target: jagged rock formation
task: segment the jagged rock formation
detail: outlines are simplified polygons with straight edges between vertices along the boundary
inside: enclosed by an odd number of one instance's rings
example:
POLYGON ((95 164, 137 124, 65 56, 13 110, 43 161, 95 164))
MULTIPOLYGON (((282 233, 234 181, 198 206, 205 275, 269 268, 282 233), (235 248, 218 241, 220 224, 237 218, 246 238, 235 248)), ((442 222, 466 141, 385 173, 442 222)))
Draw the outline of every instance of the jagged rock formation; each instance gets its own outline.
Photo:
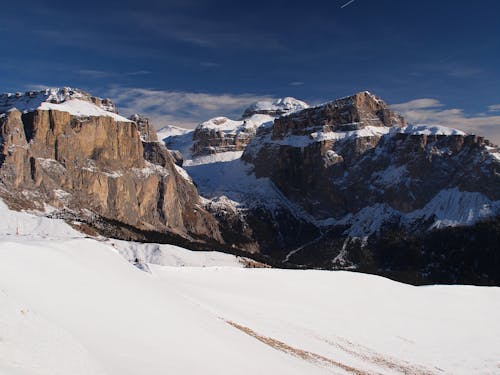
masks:
POLYGON ((255 103, 245 110, 242 119, 237 121, 229 119, 225 117, 217 117, 202 123, 196 128, 193 134, 193 141, 192 152, 194 156, 211 154, 230 151, 242 151, 255 135, 257 129, 267 123, 270 123, 277 117, 290 112, 303 109, 309 106, 305 103, 293 98, 288 97, 274 101, 264 101, 255 103))
POLYGON ((158 142, 156 131, 148 118, 145 117, 138 114, 135 114, 128 118, 136 123, 142 142, 158 142))
POLYGON ((497 171, 499 162, 491 151, 489 142, 481 138, 446 128, 406 126, 405 120, 392 112, 383 101, 366 92, 277 119, 272 128, 264 129, 246 151, 242 158, 253 164, 257 177, 270 177, 285 195, 298 203, 309 213, 319 219, 342 217, 378 203, 384 203, 396 210, 409 212, 422 208, 440 191, 457 187, 461 191, 474 191, 483 193, 491 200, 500 200, 500 188, 497 171))
POLYGON ((367 92, 352 96, 276 119, 272 127, 261 128, 244 153, 242 159, 252 164, 255 176, 269 178, 285 196, 313 217, 318 226, 322 228, 322 234, 316 240, 289 253, 284 261, 328 268, 364 267, 360 254, 376 258, 372 250, 380 247, 379 239, 393 231, 411 234, 420 241, 428 236, 428 230, 460 225, 472 225, 481 220, 487 220, 500 214, 500 150, 483 138, 447 128, 407 125, 404 119, 392 112, 383 101, 367 92))
POLYGON ((184 171, 175 165, 172 157, 165 147, 157 142, 149 123, 140 117, 136 118, 137 122, 126 119, 108 110, 115 108, 110 101, 98 99, 80 91, 65 88, 61 90, 49 90, 21 95, 3 95, 0 100, 0 106, 4 112, 0 119, 1 142, 0 147, 0 196, 13 207, 44 209, 49 205, 61 211, 85 218, 92 222, 102 219, 140 231, 163 233, 196 243, 221 241, 217 223, 202 207, 196 188, 184 171))
POLYGON ((271 116, 275 117, 279 117, 283 115, 308 108, 309 106, 308 104, 302 101, 296 99, 292 97, 284 97, 286 98, 281 98, 274 101, 267 101, 265 100, 256 102, 251 105, 245 110, 243 114, 243 118, 249 118, 256 114, 262 114, 271 116))
POLYGON ((174 151, 168 150, 160 143, 149 120, 137 114, 128 119, 117 114, 112 102, 94 97, 81 91, 66 89, 0 96, 0 195, 11 207, 56 211, 55 215, 87 223, 101 232, 125 239, 177 243, 193 248, 206 248, 251 253, 257 259, 279 266, 358 270, 381 274, 412 283, 456 282, 498 285, 500 194, 500 149, 485 139, 453 129, 436 126, 409 125, 380 99, 365 92, 311 108, 302 102, 290 99, 250 106, 240 121, 216 118, 203 123, 194 131, 170 128, 163 132, 176 134, 162 138, 174 151))

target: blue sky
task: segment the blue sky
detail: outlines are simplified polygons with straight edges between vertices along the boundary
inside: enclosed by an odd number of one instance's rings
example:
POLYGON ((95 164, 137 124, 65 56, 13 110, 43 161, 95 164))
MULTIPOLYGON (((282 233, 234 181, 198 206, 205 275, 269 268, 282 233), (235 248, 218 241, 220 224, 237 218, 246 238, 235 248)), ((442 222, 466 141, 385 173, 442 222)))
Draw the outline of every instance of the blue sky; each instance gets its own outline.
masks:
POLYGON ((3 3, 0 19, 2 57, 0 61, 0 92, 20 91, 47 86, 69 86, 82 88, 94 94, 114 98, 124 112, 139 111, 151 116, 160 126, 169 123, 191 126, 213 115, 222 114, 236 116, 248 102, 265 97, 293 96, 312 103, 317 103, 365 90, 375 93, 417 122, 435 122, 470 129, 497 139, 500 126, 500 2, 495 0, 462 1, 428 0, 413 1, 379 0, 356 0, 342 8, 349 0, 309 1, 206 1, 200 0, 99 2, 95 1, 75 2, 33 1, 3 3))

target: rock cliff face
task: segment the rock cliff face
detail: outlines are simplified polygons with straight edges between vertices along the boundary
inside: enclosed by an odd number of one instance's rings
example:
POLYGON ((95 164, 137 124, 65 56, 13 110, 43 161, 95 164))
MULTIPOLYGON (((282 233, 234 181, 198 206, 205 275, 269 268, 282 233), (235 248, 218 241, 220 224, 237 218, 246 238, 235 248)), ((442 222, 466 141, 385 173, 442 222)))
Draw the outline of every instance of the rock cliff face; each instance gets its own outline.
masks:
POLYGON ((63 212, 71 213, 76 217, 88 217, 89 221, 106 220, 138 230, 164 234, 196 243, 221 241, 217 223, 201 206, 197 190, 183 170, 176 166, 171 155, 156 139, 148 124, 142 119, 128 120, 109 110, 114 108, 109 100, 102 100, 76 90, 62 89, 10 96, 4 95, 0 100, 4 113, 0 119, 1 144, 0 149, 0 196, 14 207, 44 209, 49 205, 63 212))
POLYGON ((365 92, 277 119, 272 128, 263 129, 244 153, 243 159, 252 163, 257 177, 270 177, 284 194, 318 219, 334 218, 339 219, 348 214, 355 214, 363 208, 383 203, 396 210, 407 213, 422 208, 442 190, 457 188, 461 191, 480 192, 493 201, 500 200, 500 182, 498 174, 498 161, 489 142, 479 137, 448 128, 408 126, 402 118, 391 111, 383 101, 365 92))
POLYGON ((160 143, 150 122, 139 114, 127 119, 117 114, 111 101, 94 97, 80 90, 66 89, 0 96, 0 195, 12 208, 50 211, 71 221, 75 220, 116 237, 146 241, 177 243, 190 248, 205 248, 251 253, 258 259, 276 265, 291 267, 316 267, 328 269, 351 269, 380 274, 411 283, 450 282, 500 285, 498 242, 500 238, 500 149, 485 139, 454 129, 437 126, 410 125, 373 94, 364 92, 311 108, 304 103, 290 98, 251 105, 238 122, 221 117, 204 122, 193 131, 172 128, 164 129, 164 141, 173 151, 168 150, 160 143))
MULTIPOLYGON (((397 278, 419 283, 437 279, 436 269, 445 265, 434 258, 434 266, 441 264, 435 269, 429 269, 431 254, 439 250, 433 241, 440 236, 430 234, 435 231, 462 225, 474 226, 477 222, 494 219, 500 215, 500 153, 498 148, 481 137, 466 134, 458 130, 437 126, 418 126, 406 124, 405 120, 390 110, 383 101, 366 92, 275 119, 273 127, 261 127, 241 158, 251 164, 257 177, 270 179, 286 197, 310 215, 321 230, 321 235, 288 253, 283 261, 297 264, 329 268, 353 268, 382 274, 384 256, 380 255, 384 238, 401 241, 410 238, 413 243, 421 243, 421 254, 415 256, 413 264, 403 262, 397 266, 413 272, 411 279, 398 273, 397 278)), ((455 275, 440 276, 440 282, 453 282, 455 275)), ((489 238, 498 238, 498 232, 492 223, 489 238)), ((492 244, 485 241, 482 251, 491 251, 492 244)), ((480 279, 480 270, 475 270, 471 279, 480 279)), ((460 232, 448 231, 452 237, 460 232)), ((440 244, 445 254, 447 245, 440 244)), ((485 280, 492 280, 494 275, 490 274, 485 280)), ((404 247, 402 242, 393 248, 404 247)))

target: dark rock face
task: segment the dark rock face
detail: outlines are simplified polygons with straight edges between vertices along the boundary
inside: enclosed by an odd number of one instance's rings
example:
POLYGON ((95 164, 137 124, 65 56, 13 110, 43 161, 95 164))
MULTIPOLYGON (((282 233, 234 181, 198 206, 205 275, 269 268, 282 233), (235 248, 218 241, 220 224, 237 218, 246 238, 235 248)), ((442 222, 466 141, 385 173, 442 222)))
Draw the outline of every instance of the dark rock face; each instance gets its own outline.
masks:
POLYGON ((390 110, 382 100, 367 92, 363 92, 352 96, 336 100, 321 106, 310 108, 276 119, 272 132, 272 140, 281 139, 287 135, 308 135, 316 131, 330 132, 337 131, 350 131, 362 129, 368 126, 384 127, 398 126, 402 127, 406 125, 405 120, 390 110))
POLYGON ((309 241, 320 235, 319 229, 313 224, 293 214, 284 206, 271 209, 263 204, 254 204, 250 207, 239 209, 230 204, 224 202, 224 197, 207 202, 206 209, 213 214, 219 222, 223 239, 227 243, 233 244, 233 248, 259 256, 258 260, 263 260, 267 263, 282 266, 281 260, 286 256, 289 251, 304 241, 309 241))
MULTIPOLYGON (((211 154, 232 151, 242 151, 250 141, 255 134, 256 128, 261 124, 246 120, 238 121, 234 121, 221 116, 210 120, 199 125, 195 130, 193 134, 193 143, 192 152, 194 156, 206 155, 211 154)), ((273 120, 271 118, 266 120, 273 120)))
POLYGON ((500 253, 498 246, 500 239, 500 219, 496 217, 470 226, 449 227, 428 231, 412 232, 397 226, 387 226, 371 237, 364 244, 361 239, 346 237, 341 228, 333 228, 325 235, 290 257, 289 262, 307 267, 317 267, 325 269, 347 269, 381 275, 399 281, 416 285, 437 284, 464 284, 500 286, 500 253))
POLYGON ((321 233, 316 239, 297 241, 303 245, 282 258, 284 264, 331 269, 349 269, 380 274, 411 283, 454 282, 498 284, 498 277, 485 260, 489 257, 495 265, 500 254, 493 244, 499 241, 497 217, 500 213, 500 170, 499 149, 481 137, 466 134, 452 129, 437 127, 408 126, 402 118, 391 111, 384 102, 368 93, 362 93, 315 108, 311 108, 276 119, 273 126, 261 128, 244 152, 242 159, 252 164, 257 177, 269 177, 285 196, 312 216, 321 233), (463 262, 478 250, 478 263, 468 271, 450 258, 457 250, 463 262), (400 250, 410 245, 416 252, 400 250), (484 252, 474 247, 482 245, 484 252), (445 244, 448 235, 451 242, 445 244))
POLYGON ((262 131, 244 153, 243 159, 253 164, 257 177, 270 177, 284 194, 318 219, 331 218, 340 218, 350 213, 354 214, 365 207, 380 203, 386 204, 398 211, 409 212, 422 208, 441 190, 457 187, 462 191, 479 191, 492 200, 500 200, 499 164, 489 150, 490 144, 482 138, 470 135, 413 134, 398 130, 406 125, 404 120, 390 111, 386 104, 365 92, 318 108, 311 108, 295 114, 277 119, 272 128, 262 131), (302 138, 300 145, 293 144, 294 137, 302 138))
MULTIPOLYGON (((37 110, 23 114, 16 110, 10 110, 0 120, 1 143, 0 148, 0 196, 13 207, 43 209, 46 203, 63 211, 76 212, 83 217, 98 217, 133 227, 138 230, 164 233, 197 242, 206 240, 221 241, 218 225, 212 216, 203 209, 196 189, 190 180, 179 173, 169 152, 157 142, 142 142, 137 122, 122 120, 109 116, 74 116, 69 113, 55 110, 37 110)), ((148 140, 154 139, 151 133, 148 140)))

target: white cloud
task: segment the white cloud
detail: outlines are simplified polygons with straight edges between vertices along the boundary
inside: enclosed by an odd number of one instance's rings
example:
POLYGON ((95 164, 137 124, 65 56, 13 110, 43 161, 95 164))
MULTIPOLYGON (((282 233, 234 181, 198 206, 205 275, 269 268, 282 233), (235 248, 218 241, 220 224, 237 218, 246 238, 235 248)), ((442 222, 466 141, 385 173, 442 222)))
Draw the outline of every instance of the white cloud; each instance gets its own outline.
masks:
MULTIPOLYGON (((411 123, 430 124, 441 125, 460 129, 467 132, 484 136, 492 141, 496 144, 500 144, 500 115, 493 115, 489 116, 484 114, 466 115, 462 109, 453 108, 449 109, 443 108, 444 104, 435 99, 429 98, 422 98, 403 103, 393 104, 391 108, 400 113, 411 123)), ((489 106, 489 111, 493 111, 500 110, 500 105, 489 106)))
POLYGON ((491 105, 488 107, 488 111, 491 112, 495 112, 500 111, 500 104, 494 104, 496 105, 491 105))
POLYGON ((246 107, 255 101, 267 99, 272 99, 268 96, 261 96, 249 94, 215 94, 178 91, 169 91, 139 88, 131 88, 115 87, 105 91, 105 96, 110 97, 118 107, 121 113, 128 115, 139 113, 150 118, 157 128, 167 125, 174 125, 183 127, 192 128, 201 122, 220 115, 236 118, 240 117, 246 107))

